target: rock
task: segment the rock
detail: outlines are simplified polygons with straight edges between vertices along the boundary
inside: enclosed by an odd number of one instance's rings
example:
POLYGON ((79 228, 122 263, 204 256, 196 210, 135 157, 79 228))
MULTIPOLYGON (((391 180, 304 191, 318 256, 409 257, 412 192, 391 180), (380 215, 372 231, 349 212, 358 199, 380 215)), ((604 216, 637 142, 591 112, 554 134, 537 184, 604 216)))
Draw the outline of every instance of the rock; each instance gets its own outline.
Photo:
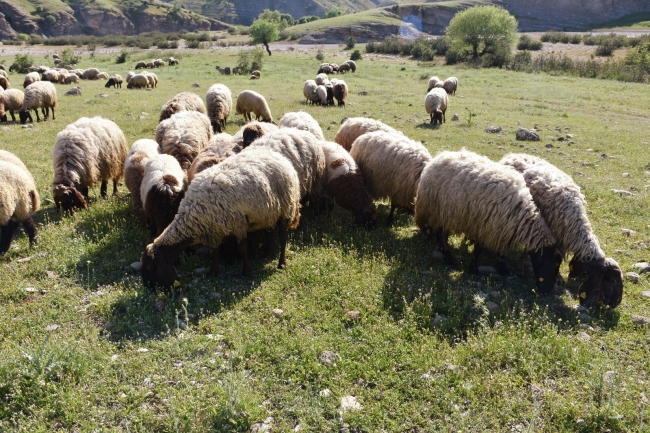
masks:
POLYGON ((650 263, 644 262, 639 262, 635 264, 632 267, 638 270, 638 273, 650 272, 650 263))
POLYGON ((643 291, 642 294, 643 297, 650 298, 650 291, 643 291))
POLYGON ((138 272, 140 272, 142 268, 142 266, 140 262, 134 262, 130 264, 130 268, 135 271, 138 272))
MULTIPOLYGON (((368 92, 366 91, 360 91, 359 90, 358 95, 363 96, 369 95, 368 94, 368 92)), ((365 111, 364 114, 366 114, 365 111)))
POLYGON ((577 336, 578 339, 584 342, 587 342, 591 340, 591 336, 586 333, 585 331, 578 333, 577 336))
POLYGON ((32 124, 28 124, 26 125, 22 125, 22 129, 30 129, 34 127, 34 125, 32 124))
POLYGON ((627 178, 628 177, 631 175, 628 173, 623 173, 622 176, 623 177, 627 178))
POLYGON ((491 291, 490 294, 491 297, 495 299, 499 299, 501 295, 500 294, 498 291, 491 291))
POLYGON ((548 143, 544 146, 547 148, 551 148, 555 147, 550 143, 548 143))
POLYGON ((451 120, 454 121, 458 121, 459 119, 459 118, 458 114, 455 114, 453 115, 451 120))
POLYGON ((432 378, 430 374, 426 373, 422 375, 421 375, 420 379, 427 380, 431 380, 432 378))
POLYGON ((484 275, 497 274, 497 270, 493 267, 489 266, 479 266, 478 269, 477 269, 480 274, 484 275))
POLYGON ((538 397, 543 395, 544 394, 543 390, 539 387, 533 384, 531 384, 530 387, 530 391, 535 395, 538 397))
POLYGON ((479 291, 479 292, 476 296, 483 300, 485 300, 487 298, 487 294, 482 291, 479 291))
POLYGON ((338 360, 341 360, 341 357, 337 354, 331 351, 323 351, 320 356, 319 360, 321 363, 329 365, 334 363, 338 360))
POLYGON ((502 131, 503 131, 503 127, 499 126, 489 126, 484 130, 488 133, 498 133, 502 131))
POLYGON ((438 260, 444 260, 444 254, 441 252, 437 250, 434 250, 431 255, 433 259, 438 260))
POLYGON ((30 293, 36 293, 37 291, 37 289, 33 287, 27 287, 26 289, 25 287, 25 292, 30 293))
POLYGON ((192 86, 193 87, 197 88, 201 86, 200 85, 199 83, 193 83, 192 86))
POLYGON ((575 134, 566 134, 566 138, 575 138, 575 134))
POLYGON ((108 330, 113 328, 115 325, 115 323, 111 321, 109 321, 105 323, 102 329, 104 330, 108 330))
POLYGON ((56 324, 51 324, 46 326, 45 325, 45 330, 49 332, 51 332, 55 331, 60 328, 60 325, 56 324))
POLYGON ((361 312, 357 310, 351 310, 346 313, 346 317, 350 320, 360 320, 362 316, 361 317, 361 312))
POLYGON ((283 310, 281 309, 275 308, 277 309, 273 309, 272 312, 277 318, 281 318, 284 314, 283 310))
POLYGON ((616 378, 616 372, 612 371, 606 371, 603 375, 603 381, 611 385, 612 384, 613 384, 616 378))
POLYGON ((326 388, 326 389, 320 391, 319 393, 320 397, 327 398, 331 396, 332 395, 332 391, 331 390, 326 388))
POLYGON ((178 328, 182 329, 186 329, 187 325, 186 324, 182 319, 178 318, 175 319, 177 320, 175 320, 178 327, 178 328))
POLYGON ((634 283, 638 283, 640 277, 639 274, 638 274, 634 272, 630 272, 626 273, 626 278, 632 282, 634 283))
POLYGON ((648 318, 638 315, 632 315, 631 318, 633 323, 640 325, 646 326, 650 326, 650 318, 648 318))
POLYGON ((630 229, 624 228, 621 229, 621 230, 624 235, 628 236, 638 233, 635 231, 630 229))
POLYGON ((47 277, 51 279, 55 279, 59 277, 58 276, 56 272, 52 271, 46 271, 46 273, 47 277))
POLYGON ((363 406, 357 401, 355 397, 351 396, 346 396, 341 399, 341 409, 343 412, 348 411, 359 411, 363 409, 363 406))
POLYGON ((499 308, 498 304, 490 301, 485 303, 486 308, 490 311, 497 311, 499 308))
POLYGON ((146 348, 140 348, 135 352, 140 353, 147 353, 149 350, 146 348))
POLYGON ((588 314, 584 313, 579 313, 578 316, 579 319, 583 321, 588 321, 592 319, 588 314))
POLYGON ((587 331, 593 331, 594 329, 593 327, 589 325, 584 323, 580 323, 579 326, 579 328, 587 331))
POLYGON ((618 194, 622 196, 633 196, 636 195, 631 192, 625 190, 615 189, 611 189, 611 192, 618 194))
POLYGON ((193 272, 198 275, 203 274, 206 270, 206 268, 202 267, 200 268, 195 268, 193 272))
POLYGON ((271 426, 263 423, 256 423, 252 425, 250 429, 250 433, 258 433, 271 432, 271 426))
POLYGON ((163 299, 159 299, 154 302, 154 308, 159 312, 163 310, 165 303, 163 299))
POLYGON ((6 132, 11 130, 11 128, 6 126, 5 126, 1 128, 3 132, 4 131, 6 132))
POLYGON ((110 96, 107 94, 104 93, 97 95, 102 98, 107 98, 110 96))
POLYGON ((557 141, 563 141, 566 139, 562 136, 561 136, 557 138, 557 141))
POLYGON ((539 135, 533 131, 525 129, 526 128, 519 128, 516 132, 516 138, 517 140, 528 141, 539 141, 540 139, 539 135))
POLYGON ((65 95, 78 96, 76 95, 80 96, 81 94, 80 88, 78 87, 73 87, 66 92, 65 95))
POLYGON ((22 258, 16 260, 17 263, 23 263, 31 261, 32 257, 33 256, 30 256, 22 258))

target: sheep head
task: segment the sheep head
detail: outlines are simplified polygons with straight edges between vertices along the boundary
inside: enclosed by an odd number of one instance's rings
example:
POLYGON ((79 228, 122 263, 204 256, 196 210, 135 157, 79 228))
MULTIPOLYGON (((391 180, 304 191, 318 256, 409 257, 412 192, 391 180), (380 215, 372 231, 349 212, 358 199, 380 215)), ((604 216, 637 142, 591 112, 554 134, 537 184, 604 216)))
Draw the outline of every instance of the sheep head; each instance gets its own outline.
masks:
POLYGON ((435 124, 438 122, 442 125, 443 121, 443 115, 442 111, 438 109, 439 110, 435 110, 432 116, 432 123, 435 124))
POLYGON ((531 260, 536 282, 536 286, 539 293, 543 294, 547 294, 551 293, 555 285, 557 277, 562 260, 562 256, 558 250, 554 247, 544 247, 539 250, 530 252, 531 260))
POLYGON ((580 304, 589 308, 602 302, 612 308, 614 308, 619 305, 622 299, 623 293, 622 270, 616 261, 611 258, 604 258, 588 261, 581 261, 574 257, 569 265, 570 270, 569 277, 573 279, 587 273, 587 279, 584 283, 580 285, 579 292, 580 304))
POLYGON ((258 124, 253 124, 251 125, 247 125, 244 129, 242 135, 243 135, 242 148, 248 147, 251 143, 265 134, 263 128, 258 124))
POLYGON ((25 109, 21 109, 19 112, 19 116, 21 124, 25 124, 28 120, 32 123, 33 123, 33 119, 29 110, 25 109))
POLYGON ((144 251, 140 261, 143 284, 148 288, 153 289, 157 286, 165 289, 178 287, 180 285, 177 272, 174 266, 181 252, 191 244, 191 239, 187 239, 177 244, 171 245, 156 246, 152 243, 147 246, 144 251))
POLYGON ((62 207, 64 211, 68 211, 76 209, 85 209, 88 205, 87 199, 71 184, 55 184, 53 188, 53 196, 58 212, 62 207))

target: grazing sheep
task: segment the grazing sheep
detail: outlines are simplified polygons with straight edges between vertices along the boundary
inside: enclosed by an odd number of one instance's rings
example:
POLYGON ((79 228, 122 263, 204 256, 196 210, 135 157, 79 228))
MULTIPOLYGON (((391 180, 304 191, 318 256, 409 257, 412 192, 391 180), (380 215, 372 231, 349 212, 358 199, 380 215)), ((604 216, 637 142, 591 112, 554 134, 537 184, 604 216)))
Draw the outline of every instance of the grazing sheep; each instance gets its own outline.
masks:
POLYGON ((80 69, 73 69, 75 70, 71 70, 70 72, 76 75, 80 78, 84 77, 83 76, 84 70, 80 69))
POLYGON ((140 139, 135 141, 128 154, 125 160, 124 167, 124 174, 125 184, 131 195, 131 199, 132 207, 131 212, 140 222, 144 223, 145 221, 140 193, 145 165, 148 160, 161 153, 160 147, 156 141, 149 139, 140 139))
POLYGON ((126 76, 125 81, 126 81, 128 85, 128 83, 132 77, 136 75, 137 74, 133 71, 129 71, 126 76))
POLYGON ((8 89, 1 93, 0 94, 0 122, 7 122, 7 113, 8 111, 11 115, 13 123, 16 121, 15 116, 15 111, 20 110, 22 106, 24 99, 24 93, 18 89, 8 89))
POLYGON ((149 85, 149 81, 146 75, 140 74, 136 74, 128 80, 127 85, 127 89, 130 89, 134 88, 138 89, 141 88, 145 88, 149 85))
POLYGON ((147 67, 145 62, 143 61, 141 61, 136 64, 134 69, 142 69, 147 67))
POLYGON ((444 81, 442 86, 446 93, 454 96, 458 86, 458 79, 455 77, 449 77, 444 81))
POLYGON ((251 80, 255 80, 260 79, 260 76, 254 75, 252 75, 248 78, 251 80))
POLYGON ((165 65, 164 61, 161 59, 156 59, 153 61, 154 67, 164 67, 165 65))
POLYGON ((104 72, 100 72, 96 77, 95 79, 108 79, 109 77, 108 73, 104 72))
POLYGON ((209 142, 212 137, 212 130, 209 119, 205 114, 194 111, 182 111, 175 114, 171 117, 160 122, 156 129, 156 142, 161 146, 162 152, 174 156, 179 162, 183 170, 187 171, 194 159, 201 150, 208 146, 209 142))
POLYGON ((261 78, 261 72, 259 70, 255 70, 251 72, 251 73, 252 76, 256 76, 258 79, 261 78))
POLYGON ((338 66, 338 71, 339 73, 343 73, 347 72, 351 70, 351 65, 345 62, 338 66))
POLYGON ((284 269, 286 265, 286 255, 287 228, 294 228, 298 225, 300 204, 299 183, 296 172, 288 160, 276 152, 270 152, 266 149, 248 149, 202 172, 194 178, 181 202, 177 215, 165 231, 146 247, 141 259, 143 284, 148 287, 160 286, 167 287, 178 285, 178 275, 174 267, 180 253, 192 243, 204 244, 213 249, 211 275, 218 275, 218 247, 227 236, 235 236, 239 252, 243 259, 243 275, 251 276, 251 267, 247 252, 247 235, 249 231, 279 227, 281 249, 278 267, 284 269))
POLYGON ((318 85, 322 85, 324 81, 329 80, 327 75, 323 73, 319 73, 321 74, 318 74, 315 80, 316 84, 318 85))
MULTIPOLYGON (((100 74, 101 73, 99 69, 93 67, 91 68, 85 69, 81 78, 84 79, 94 80, 97 79, 100 74)), ((108 78, 108 76, 105 77, 108 78)))
POLYGON ((434 86, 434 88, 438 88, 442 89, 443 87, 444 82, 442 81, 437 82, 434 86))
POLYGON ((246 121, 251 121, 252 119, 251 112, 256 115, 256 120, 261 120, 265 122, 273 122, 270 109, 264 97, 260 94, 251 90, 245 90, 238 95, 236 105, 236 113, 243 116, 246 121))
POLYGON ((0 255, 4 255, 8 251, 17 228, 21 223, 30 240, 30 246, 34 246, 37 241, 37 228, 31 216, 40 208, 40 198, 33 177, 20 160, 14 155, 6 151, 0 151, 0 255))
POLYGON ((52 111, 52 119, 56 121, 55 110, 58 104, 56 89, 52 83, 45 81, 38 81, 25 88, 23 103, 19 112, 19 117, 22 125, 28 120, 33 123, 33 119, 29 110, 34 110, 38 121, 41 122, 37 111, 40 107, 44 116, 44 120, 48 120, 50 108, 52 111))
POLYGON ((318 140, 324 141, 325 139, 324 135, 317 121, 309 114, 303 111, 298 112, 293 112, 285 113, 279 122, 279 128, 294 128, 311 132, 318 140))
POLYGON ((232 138, 233 146, 233 151, 237 147, 236 153, 250 145, 255 140, 263 135, 272 133, 277 131, 280 129, 274 124, 265 122, 253 121, 243 126, 232 138))
POLYGON ((74 84, 72 83, 78 84, 80 80, 78 76, 75 74, 70 74, 66 76, 64 80, 64 84, 74 84))
POLYGON ((422 171, 431 158, 429 152, 423 145, 408 138, 402 134, 388 133, 384 131, 375 131, 361 135, 355 140, 350 150, 350 155, 358 165, 363 176, 365 185, 372 198, 377 199, 389 198, 391 202, 391 210, 387 221, 389 225, 393 223, 393 215, 396 207, 401 207, 413 212, 416 193, 422 171))
POLYGON ((0 87, 2 87, 3 91, 11 87, 7 78, 3 76, 0 76, 0 87))
POLYGON ((53 69, 44 72, 41 79, 44 81, 48 81, 52 83, 58 83, 59 79, 59 72, 53 69))
POLYGON ((143 176, 139 193, 142 201, 143 214, 150 226, 152 237, 158 237, 168 225, 172 222, 187 188, 187 182, 185 173, 176 159, 170 155, 160 154, 149 158, 145 164, 143 176))
POLYGON ((168 64, 169 66, 178 65, 179 63, 178 59, 176 59, 173 57, 169 57, 168 60, 168 64))
POLYGON ((436 235, 447 264, 454 264, 448 243, 448 235, 453 234, 465 234, 474 244, 474 258, 471 268, 476 271, 480 252, 486 248, 503 255, 522 247, 530 254, 538 291, 545 294, 550 293, 555 285, 561 258, 555 247, 556 240, 534 202, 522 175, 512 168, 492 161, 485 157, 464 150, 459 152, 445 151, 435 156, 423 171, 417 194, 415 213, 416 224, 424 232, 430 230, 436 235))
POLYGON ((573 253, 573 258, 570 264, 570 277, 578 276, 587 271, 587 280, 579 289, 581 304, 592 307, 603 299, 612 308, 617 306, 622 298, 623 287, 621 267, 612 259, 607 259, 590 224, 585 207, 586 201, 578 186, 571 177, 547 161, 538 157, 524 154, 508 154, 501 159, 500 163, 514 168, 523 175, 527 186, 537 207, 557 240, 557 247, 561 254, 573 253))
POLYGON ((220 66, 216 66, 216 68, 219 72, 220 74, 225 75, 230 75, 231 73, 231 68, 229 67, 221 68, 220 66))
POLYGON ((233 139, 231 135, 225 133, 215 134, 210 141, 209 145, 201 151, 193 161, 187 175, 188 183, 191 183, 195 176, 199 173, 219 163, 228 157, 238 153, 243 149, 239 147, 234 146, 233 139))
POLYGON ((159 121, 162 121, 169 118, 174 114, 183 111, 195 111, 204 114, 208 114, 204 103, 201 97, 191 92, 181 92, 168 101, 165 105, 162 106, 159 121))
POLYGON ((100 193, 103 198, 107 195, 107 183, 108 179, 113 179, 113 195, 118 195, 118 184, 124 170, 124 163, 128 150, 125 136, 119 127, 113 121, 98 116, 91 118, 83 117, 68 126, 57 135, 53 153, 54 176, 53 187, 53 197, 58 210, 62 208, 66 211, 76 208, 86 208, 89 202, 88 189, 93 187, 101 181, 100 193))
POLYGON ((333 73, 333 68, 328 64, 324 64, 319 67, 317 74, 329 74, 333 73))
POLYGON ((313 103, 316 94, 316 90, 318 86, 314 80, 306 80, 304 83, 303 90, 303 94, 306 99, 308 103, 311 102, 313 103))
POLYGON ((153 62, 147 62, 146 64, 146 68, 149 69, 153 69, 154 67, 154 66, 153 62))
POLYGON ((59 72, 57 84, 65 84, 65 80, 70 74, 69 72, 65 71, 60 71, 62 72, 59 72))
POLYGON ((105 85, 106 88, 112 87, 115 88, 121 87, 121 85, 122 81, 120 79, 119 83, 115 77, 110 77, 106 84, 105 85))
MULTIPOLYGON (((347 60, 347 61, 343 63, 349 65, 351 72, 355 73, 356 71, 356 63, 352 60, 347 60)), ((340 67, 339 65, 339 71, 340 69, 341 65, 340 67)))
POLYGON ((345 118, 342 123, 335 137, 334 141, 339 144, 349 152, 354 141, 360 136, 367 133, 375 131, 381 131, 401 134, 401 132, 396 130, 380 121, 368 118, 359 117, 355 118, 345 118))
POLYGON ((227 119, 230 115, 232 108, 232 98, 230 89, 226 86, 222 84, 213 84, 208 90, 206 97, 207 112, 212 126, 213 132, 220 133, 225 128, 227 119))
POLYGON ((23 88, 27 88, 27 87, 35 82, 41 81, 41 78, 38 72, 33 71, 25 75, 23 86, 23 88))
POLYGON ((435 76, 434 76, 430 78, 428 82, 428 88, 427 93, 431 91, 435 86, 437 83, 441 81, 439 77, 435 76))
POLYGON ((148 73, 143 73, 143 74, 147 79, 147 86, 145 87, 155 88, 156 86, 156 80, 153 75, 154 74, 148 73))
POLYGON ((324 85, 319 85, 316 89, 316 93, 318 102, 323 106, 328 106, 327 89, 324 85))
POLYGON ((425 107, 427 112, 430 116, 430 123, 435 124, 439 122, 441 124, 446 121, 445 114, 448 104, 448 97, 446 92, 442 89, 434 87, 425 97, 425 107))
POLYGON ((332 82, 332 92, 333 96, 337 101, 337 106, 345 106, 345 100, 348 94, 348 88, 346 83, 342 80, 334 79, 332 82))
POLYGON ((0 65, 0 75, 5 76, 3 77, 8 78, 8 75, 3 65, 0 65))

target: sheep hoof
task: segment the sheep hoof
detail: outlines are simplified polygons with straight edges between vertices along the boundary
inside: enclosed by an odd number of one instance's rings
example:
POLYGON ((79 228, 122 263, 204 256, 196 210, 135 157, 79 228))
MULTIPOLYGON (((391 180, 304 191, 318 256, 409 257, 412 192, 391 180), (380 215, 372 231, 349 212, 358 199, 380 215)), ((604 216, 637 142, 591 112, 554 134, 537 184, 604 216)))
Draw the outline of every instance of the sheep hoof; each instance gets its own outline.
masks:
POLYGON ((279 264, 278 265, 278 269, 286 269, 286 263, 281 263, 279 264))

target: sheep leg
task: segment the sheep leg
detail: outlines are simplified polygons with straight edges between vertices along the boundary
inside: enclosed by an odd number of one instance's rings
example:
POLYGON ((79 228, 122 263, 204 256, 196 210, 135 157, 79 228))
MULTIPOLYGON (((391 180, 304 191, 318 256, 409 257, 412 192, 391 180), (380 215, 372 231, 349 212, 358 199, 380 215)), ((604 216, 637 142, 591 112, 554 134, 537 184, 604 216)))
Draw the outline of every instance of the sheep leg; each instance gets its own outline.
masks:
POLYGON ((30 242, 30 247, 34 247, 37 243, 38 236, 36 226, 31 216, 22 223, 24 231, 26 232, 29 238, 30 242))
POLYGON ((496 264, 495 268, 496 268, 499 275, 508 275, 509 273, 509 268, 506 256, 502 255, 499 255, 499 260, 496 264))
POLYGON ((393 218, 396 205, 392 203, 391 204, 391 210, 389 214, 387 222, 390 227, 393 224, 394 218, 393 218))
POLYGON ((10 113, 12 118, 12 122, 14 122, 15 124, 16 120, 15 117, 14 110, 10 110, 10 113))
POLYGON ((441 228, 435 231, 441 251, 444 256, 444 260, 445 264, 451 266, 455 267, 455 262, 451 254, 449 245, 448 240, 449 233, 441 228))
POLYGON ((51 108, 52 114, 52 120, 56 120, 55 114, 54 107, 51 108))
POLYGON ((117 179, 114 179, 113 182, 113 194, 114 196, 119 195, 118 187, 119 183, 117 179))
POLYGON ((42 110, 44 117, 44 121, 46 121, 49 117, 49 108, 47 107, 43 107, 42 110))
POLYGON ((442 113, 443 123, 446 123, 446 119, 445 112, 447 111, 443 111, 442 113))
POLYGON ((246 277, 250 277, 252 274, 251 266, 247 251, 247 239, 243 238, 238 241, 238 251, 243 260, 243 265, 242 276, 246 277))
POLYGON ((219 271, 219 248, 212 248, 211 251, 211 266, 209 271, 208 274, 209 277, 215 277, 218 275, 219 271))
POLYGON ((85 186, 81 188, 81 192, 84 197, 85 201, 89 203, 90 201, 89 195, 88 186, 85 186))
POLYGON ((106 198, 107 194, 107 181, 105 180, 103 180, 101 184, 100 191, 102 197, 105 198, 106 198))
MULTIPOLYGON (((38 122, 40 122, 40 119, 37 107, 35 110, 34 108, 35 115, 36 113, 37 121, 38 122)), ((33 123, 33 120, 32 121, 33 123)))
POLYGON ((472 261, 470 264, 470 271, 475 274, 478 273, 478 261, 479 257, 483 251, 484 249, 482 246, 475 242, 474 247, 474 252, 472 261))
POLYGON ((278 249, 275 243, 275 236, 278 231, 278 225, 270 229, 267 229, 266 234, 266 242, 264 246, 265 250, 265 256, 269 257, 273 256, 274 252, 278 249))
POLYGON ((277 225, 279 232, 280 250, 280 254, 278 266, 278 269, 286 269, 286 249, 288 230, 288 226, 289 220, 285 218, 281 218, 278 222, 277 225))
POLYGON ((8 250, 13 239, 16 230, 19 226, 19 222, 11 220, 4 225, 0 227, 0 255, 4 255, 8 250))

